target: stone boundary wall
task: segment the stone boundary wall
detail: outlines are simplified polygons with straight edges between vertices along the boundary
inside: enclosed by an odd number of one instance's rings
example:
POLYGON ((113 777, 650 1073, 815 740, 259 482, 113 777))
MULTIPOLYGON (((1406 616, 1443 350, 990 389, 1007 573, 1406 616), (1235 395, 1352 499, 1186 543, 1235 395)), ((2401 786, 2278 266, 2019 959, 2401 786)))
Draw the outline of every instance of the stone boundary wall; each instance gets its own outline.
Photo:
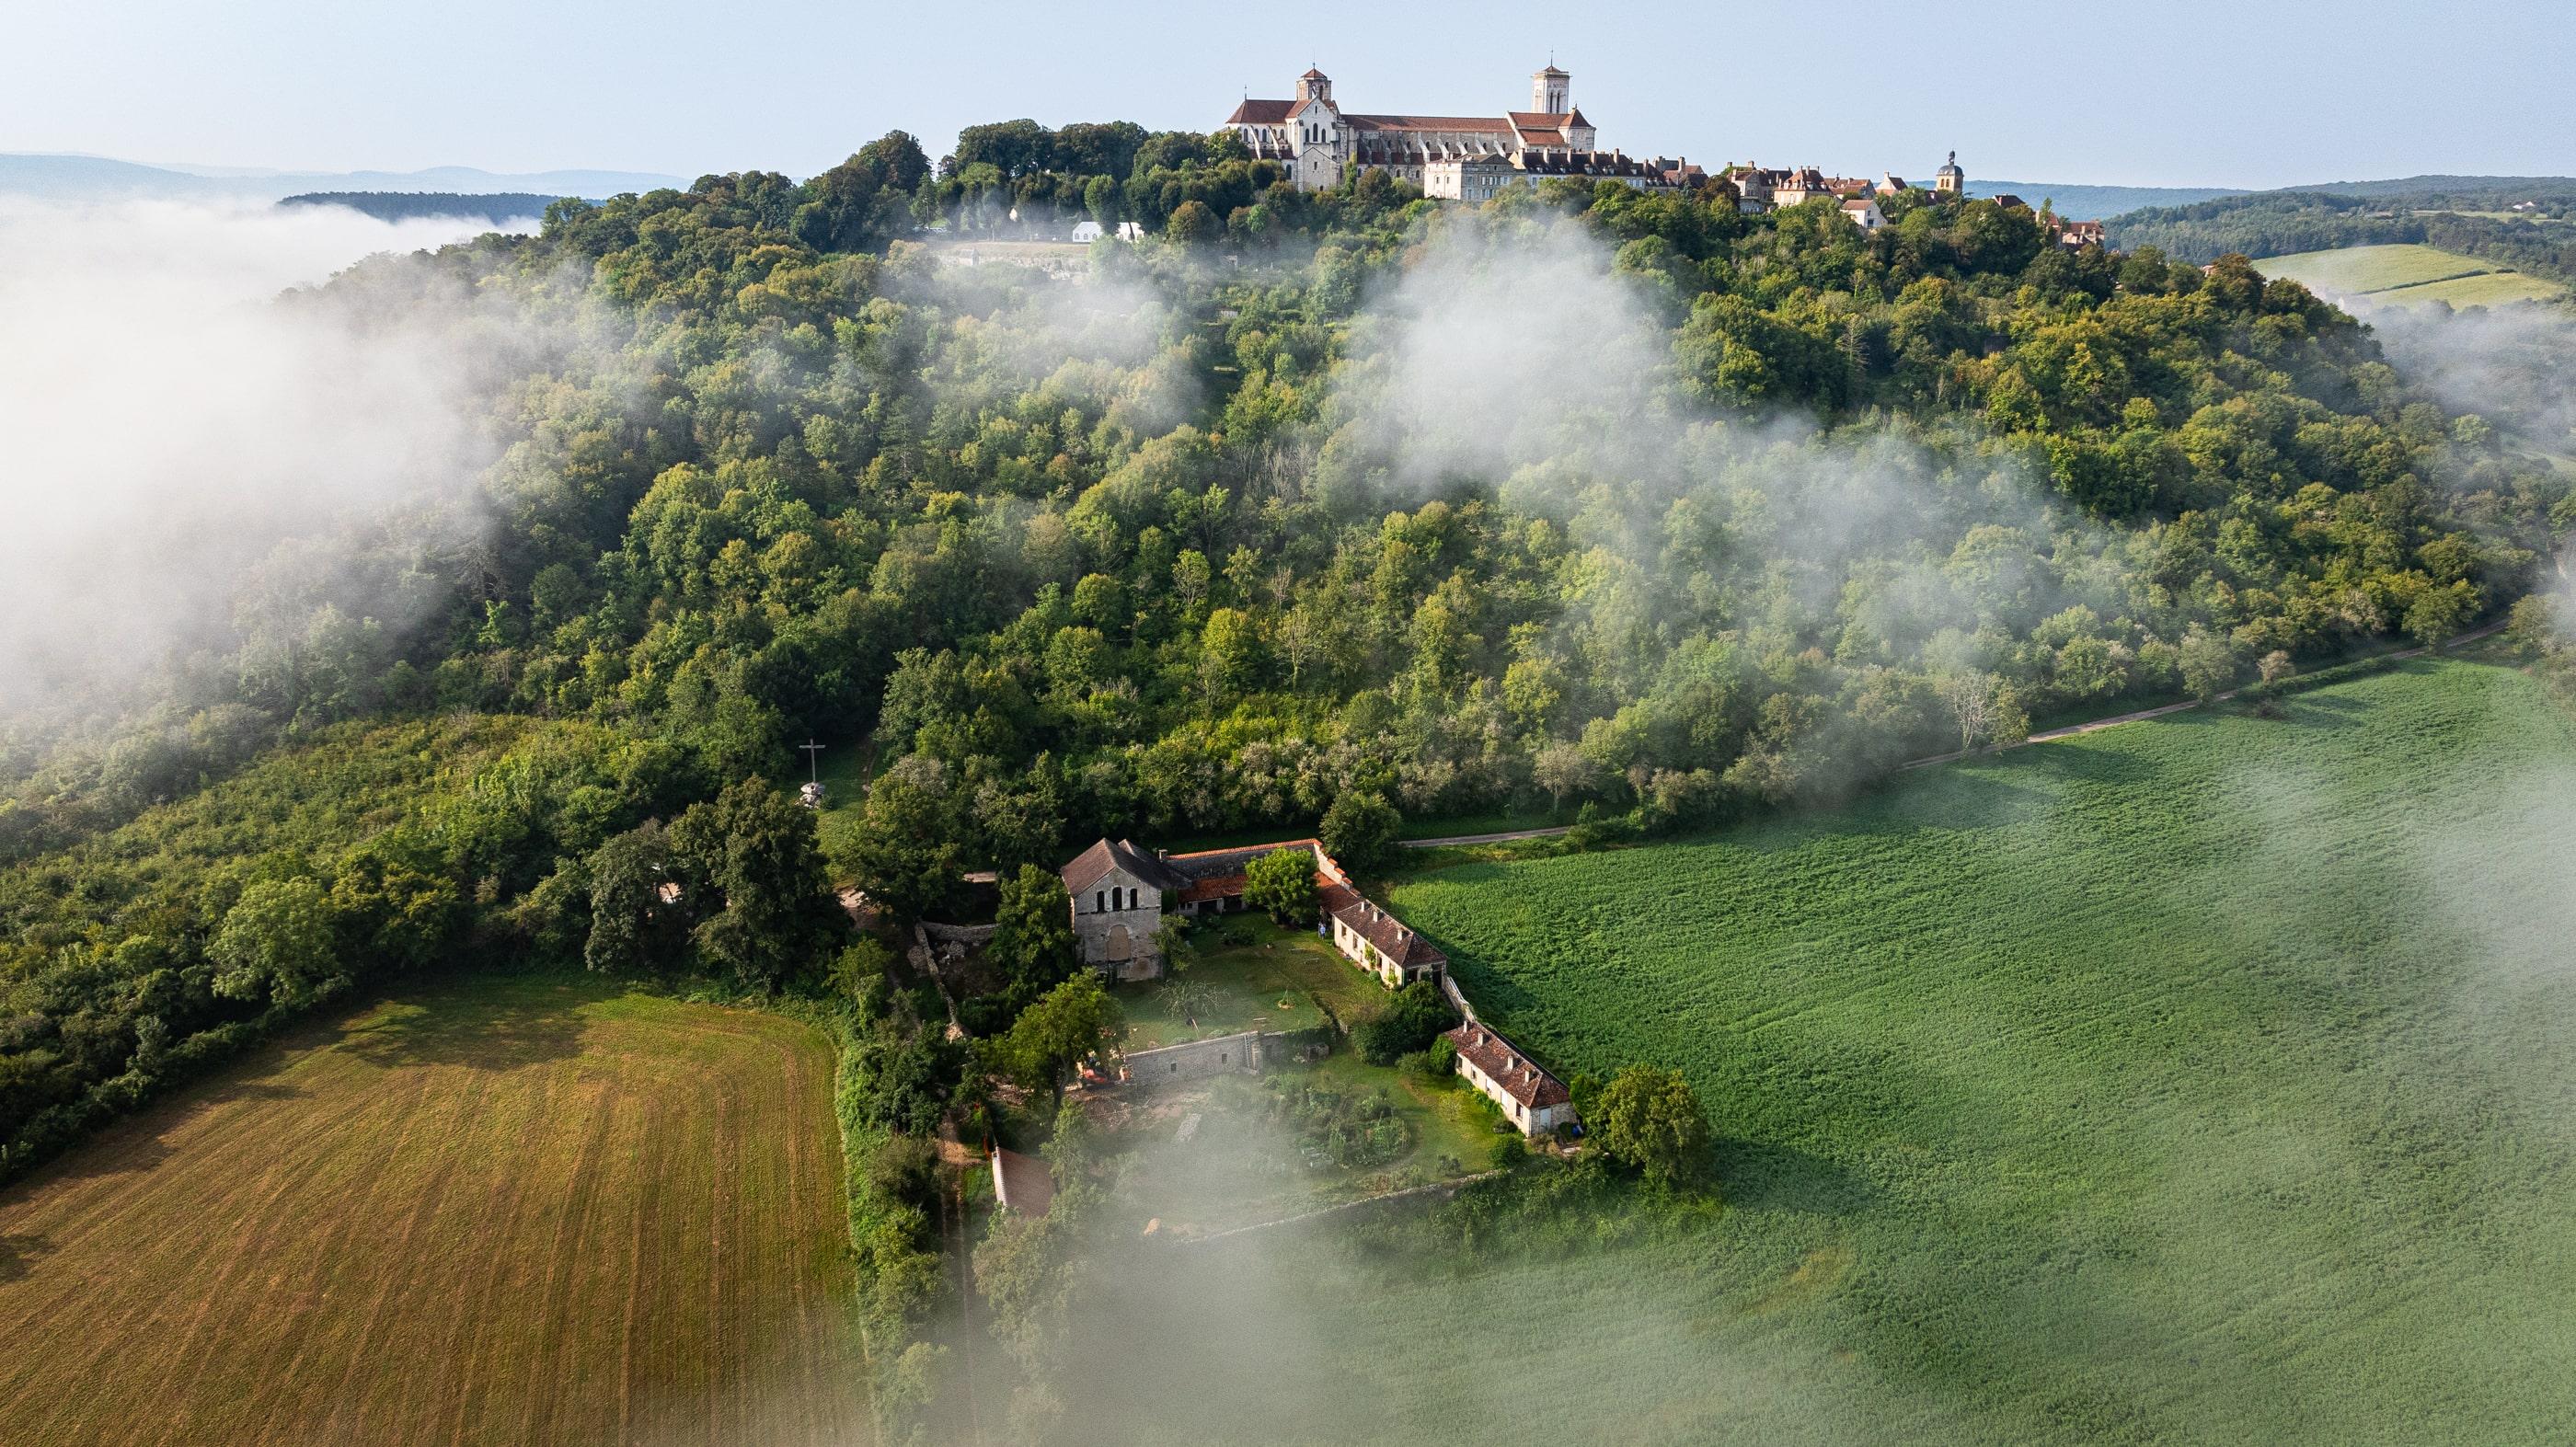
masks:
POLYGON ((1441 975, 1439 983, 1442 994, 1461 1015, 1467 1023, 1481 1025, 1477 1014, 1452 976, 1445 970, 1441 975))
POLYGON ((998 924, 966 926, 943 924, 924 921, 918 926, 931 939, 943 944, 952 943, 967 946, 978 946, 989 942, 997 934, 998 924))
POLYGON ((1130 1053, 1124 1057, 1130 1083, 1141 1086, 1188 1083, 1227 1073, 1259 1073, 1274 1042, 1285 1038, 1258 1030, 1130 1053))

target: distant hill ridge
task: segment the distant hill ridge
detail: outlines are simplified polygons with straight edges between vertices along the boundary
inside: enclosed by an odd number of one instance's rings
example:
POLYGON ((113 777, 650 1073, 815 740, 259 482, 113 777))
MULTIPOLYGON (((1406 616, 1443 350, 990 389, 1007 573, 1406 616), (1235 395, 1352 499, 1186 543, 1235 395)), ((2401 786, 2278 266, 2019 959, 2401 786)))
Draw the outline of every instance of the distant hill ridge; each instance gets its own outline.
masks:
POLYGON ((313 192, 284 197, 277 204, 282 207, 309 206, 339 206, 387 221, 438 218, 478 219, 495 224, 541 217, 558 196, 545 194, 516 192, 474 194, 449 192, 313 192))
POLYGON ((2395 179, 2325 182, 2277 188, 2189 187, 2144 187, 2019 180, 1971 180, 1969 194, 1981 197, 2011 194, 2035 206, 2051 201, 2057 214, 2074 220, 2105 220, 2143 210, 2175 208, 2229 198, 2299 194, 2322 194, 2366 198, 2425 195, 2501 197, 2510 194, 2576 187, 2576 180, 2561 177, 2484 176, 2429 174, 2395 179))
POLYGON ((0 192, 62 200, 151 198, 272 202, 294 195, 322 192, 359 193, 533 194, 595 198, 688 185, 686 178, 655 173, 573 169, 530 173, 493 173, 470 167, 446 166, 408 172, 362 171, 339 173, 296 172, 217 174, 96 157, 72 155, 0 154, 0 192))

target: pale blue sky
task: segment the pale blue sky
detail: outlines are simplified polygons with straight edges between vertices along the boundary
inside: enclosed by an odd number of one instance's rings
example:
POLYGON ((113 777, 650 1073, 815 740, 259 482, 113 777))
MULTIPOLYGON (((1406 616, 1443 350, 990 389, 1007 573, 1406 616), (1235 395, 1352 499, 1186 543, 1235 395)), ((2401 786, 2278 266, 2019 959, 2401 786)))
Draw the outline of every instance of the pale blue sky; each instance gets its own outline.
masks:
POLYGON ((509 172, 578 166, 695 173, 755 167, 807 175, 893 126, 914 130, 936 156, 963 123, 1028 115, 1048 123, 1126 117, 1156 128, 1213 126, 1244 92, 1280 96, 1311 59, 1331 74, 1347 109, 1488 114, 1525 104, 1528 74, 1554 54, 1607 147, 1728 160, 1926 175, 1953 146, 1973 176, 2060 181, 2261 186, 2442 171, 2497 174, 2576 173, 2576 110, 2565 69, 2576 56, 2576 4, 2568 0, 2361 0, 2173 0, 2160 4, 2039 3, 2035 0, 1702 4, 1647 0, 1597 6, 989 3, 751 5, 460 0, 393 6, 358 0, 10 0, 0 8, 0 151, 78 151, 141 160, 327 170, 462 164, 509 172))

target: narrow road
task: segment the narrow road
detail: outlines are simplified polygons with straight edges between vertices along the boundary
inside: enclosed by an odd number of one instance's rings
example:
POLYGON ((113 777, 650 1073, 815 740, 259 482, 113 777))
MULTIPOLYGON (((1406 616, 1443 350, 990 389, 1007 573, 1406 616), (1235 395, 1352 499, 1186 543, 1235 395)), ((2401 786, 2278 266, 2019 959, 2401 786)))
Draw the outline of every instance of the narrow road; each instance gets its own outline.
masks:
MULTIPOLYGON (((1955 751, 1900 763, 1896 768, 1906 770, 1953 762, 1975 755, 2063 739, 2128 723, 2167 716, 2202 706, 2198 701, 2187 701, 2134 711, 2034 733, 2022 740, 1968 751, 1955 751)), ((1403 847, 1414 849, 1478 845, 1559 836, 1569 832, 1572 826, 1555 827, 1400 841, 1403 847)), ((2444 646, 2452 647, 2492 635, 2508 625, 2504 619, 2450 639, 2444 646)), ((2373 657, 2391 662, 2425 656, 2431 649, 2419 647, 2373 657)), ((2241 688, 2218 694, 2210 702, 2224 702, 2240 696, 2241 688)))

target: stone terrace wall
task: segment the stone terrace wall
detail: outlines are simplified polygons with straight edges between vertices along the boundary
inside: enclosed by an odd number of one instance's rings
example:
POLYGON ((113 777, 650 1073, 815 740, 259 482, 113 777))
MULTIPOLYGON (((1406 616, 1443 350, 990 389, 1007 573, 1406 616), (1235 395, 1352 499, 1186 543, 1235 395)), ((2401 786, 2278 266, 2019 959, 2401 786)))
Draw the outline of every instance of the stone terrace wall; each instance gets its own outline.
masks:
POLYGON ((1271 1043, 1283 1037, 1253 1031, 1130 1053, 1124 1058, 1132 1083, 1142 1086, 1191 1082, 1230 1072, 1259 1073, 1271 1043))

